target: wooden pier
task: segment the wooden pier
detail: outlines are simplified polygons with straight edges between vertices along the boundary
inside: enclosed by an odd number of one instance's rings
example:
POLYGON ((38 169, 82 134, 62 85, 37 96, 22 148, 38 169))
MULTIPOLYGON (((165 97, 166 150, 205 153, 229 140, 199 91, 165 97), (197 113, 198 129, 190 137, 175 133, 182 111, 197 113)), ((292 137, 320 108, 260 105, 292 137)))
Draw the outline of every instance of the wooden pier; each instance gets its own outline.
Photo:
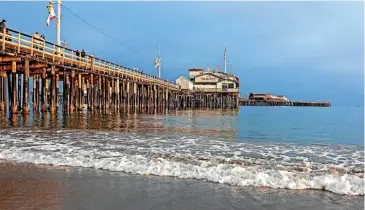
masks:
POLYGON ((239 106, 295 106, 300 107, 298 106, 304 107, 302 106, 311 107, 330 107, 332 106, 330 102, 316 102, 296 101, 262 101, 256 100, 242 99, 242 97, 239 101, 239 106))
POLYGON ((9 112, 13 114, 20 113, 26 114, 30 112, 30 103, 34 111, 49 111, 54 112, 61 108, 65 112, 83 110, 85 104, 88 110, 124 110, 139 111, 181 109, 206 108, 238 108, 239 94, 235 93, 214 92, 205 94, 197 91, 182 91, 179 85, 129 68, 88 55, 84 57, 77 56, 76 51, 44 40, 39 40, 30 35, 9 29, 4 29, 0 34, 0 111, 6 111, 9 107, 9 112), (29 81, 33 82, 32 98, 29 98, 29 81), (62 91, 62 103, 60 103, 58 95, 62 91), (63 91, 58 87, 62 81, 63 91), (6 30, 11 33, 6 35, 6 30))

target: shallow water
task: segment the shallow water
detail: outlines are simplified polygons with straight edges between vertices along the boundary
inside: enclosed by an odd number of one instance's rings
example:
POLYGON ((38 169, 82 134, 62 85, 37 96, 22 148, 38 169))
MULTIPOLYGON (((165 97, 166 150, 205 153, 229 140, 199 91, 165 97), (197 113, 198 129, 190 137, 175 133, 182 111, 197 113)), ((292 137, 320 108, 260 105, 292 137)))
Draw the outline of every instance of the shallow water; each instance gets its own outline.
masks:
POLYGON ((221 183, 236 189, 245 189, 268 188, 273 192, 282 188, 286 194, 299 189, 311 196, 320 196, 323 191, 341 196, 350 195, 364 196, 364 176, 363 109, 354 107, 310 108, 286 107, 242 107, 238 110, 224 111, 201 110, 172 112, 165 114, 137 114, 115 113, 103 114, 86 112, 66 115, 31 115, 26 118, 4 116, 0 116, 0 159, 20 163, 43 164, 99 169, 137 175, 155 175, 161 177, 173 177, 188 180, 192 179, 214 183, 221 183), (313 194, 311 189, 320 190, 313 194))

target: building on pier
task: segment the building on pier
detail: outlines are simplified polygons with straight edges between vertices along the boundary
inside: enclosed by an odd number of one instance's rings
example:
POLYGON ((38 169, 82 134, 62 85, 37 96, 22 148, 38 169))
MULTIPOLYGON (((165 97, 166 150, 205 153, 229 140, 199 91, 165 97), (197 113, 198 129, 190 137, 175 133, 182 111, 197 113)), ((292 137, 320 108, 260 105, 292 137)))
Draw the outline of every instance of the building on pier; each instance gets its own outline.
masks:
POLYGON ((250 100, 263 101, 271 101, 284 102, 288 102, 289 100, 284 96, 277 96, 273 95, 270 93, 250 93, 249 98, 250 100))
POLYGON ((194 85, 193 82, 184 76, 180 76, 176 81, 176 84, 180 85, 181 89, 184 90, 193 90, 194 85))
POLYGON ((233 74, 226 73, 222 72, 218 69, 217 69, 212 72, 209 68, 205 71, 200 68, 193 68, 189 70, 189 79, 183 76, 179 77, 176 81, 176 84, 180 85, 181 89, 198 91, 205 92, 234 92, 239 93, 239 78, 233 74))

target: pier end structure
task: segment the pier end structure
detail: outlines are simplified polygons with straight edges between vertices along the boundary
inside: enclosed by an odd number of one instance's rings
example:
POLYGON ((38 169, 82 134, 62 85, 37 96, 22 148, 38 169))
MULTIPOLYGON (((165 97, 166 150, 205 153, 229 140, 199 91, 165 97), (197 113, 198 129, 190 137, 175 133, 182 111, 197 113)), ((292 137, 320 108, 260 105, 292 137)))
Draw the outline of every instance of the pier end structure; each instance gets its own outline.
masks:
POLYGON ((288 97, 282 96, 277 96, 273 95, 270 93, 250 93, 248 99, 242 98, 240 98, 239 103, 240 106, 297 106, 304 107, 302 106, 311 107, 331 107, 332 105, 330 101, 292 101, 287 98, 288 97))
POLYGON ((190 108, 208 108, 212 109, 217 108, 228 108, 230 109, 239 107, 239 87, 240 83, 239 79, 236 75, 229 73, 222 72, 220 69, 216 69, 212 72, 208 67, 207 71, 201 68, 192 68, 188 70, 189 77, 181 76, 176 80, 176 84, 180 85, 183 94, 179 97, 183 107, 190 108))

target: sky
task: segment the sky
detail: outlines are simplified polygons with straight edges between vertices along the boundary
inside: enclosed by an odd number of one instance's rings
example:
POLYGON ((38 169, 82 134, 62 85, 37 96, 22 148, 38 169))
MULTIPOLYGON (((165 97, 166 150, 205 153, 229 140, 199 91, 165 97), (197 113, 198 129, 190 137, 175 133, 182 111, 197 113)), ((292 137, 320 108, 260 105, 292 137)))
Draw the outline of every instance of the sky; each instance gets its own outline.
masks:
MULTIPOLYGON (((364 7, 363 2, 190 2, 73 2, 65 1, 61 26, 61 40, 67 40, 69 48, 82 49, 95 56, 125 66, 138 68, 149 74, 157 74, 152 60, 157 56, 159 43, 161 45, 162 67, 162 77, 173 81, 181 75, 188 76, 188 68, 215 68, 219 65, 224 71, 224 48, 227 47, 227 60, 233 66, 227 65, 227 70, 240 77, 240 94, 246 96, 251 92, 268 92, 274 94, 287 96, 290 100, 329 100, 337 104, 363 104, 364 98, 364 7), (84 20, 107 35, 103 34, 84 22, 84 20)), ((56 41, 55 21, 46 27, 47 11, 47 2, 0 2, 0 18, 7 19, 7 27, 32 35, 36 31, 45 35, 47 40, 56 41)))

